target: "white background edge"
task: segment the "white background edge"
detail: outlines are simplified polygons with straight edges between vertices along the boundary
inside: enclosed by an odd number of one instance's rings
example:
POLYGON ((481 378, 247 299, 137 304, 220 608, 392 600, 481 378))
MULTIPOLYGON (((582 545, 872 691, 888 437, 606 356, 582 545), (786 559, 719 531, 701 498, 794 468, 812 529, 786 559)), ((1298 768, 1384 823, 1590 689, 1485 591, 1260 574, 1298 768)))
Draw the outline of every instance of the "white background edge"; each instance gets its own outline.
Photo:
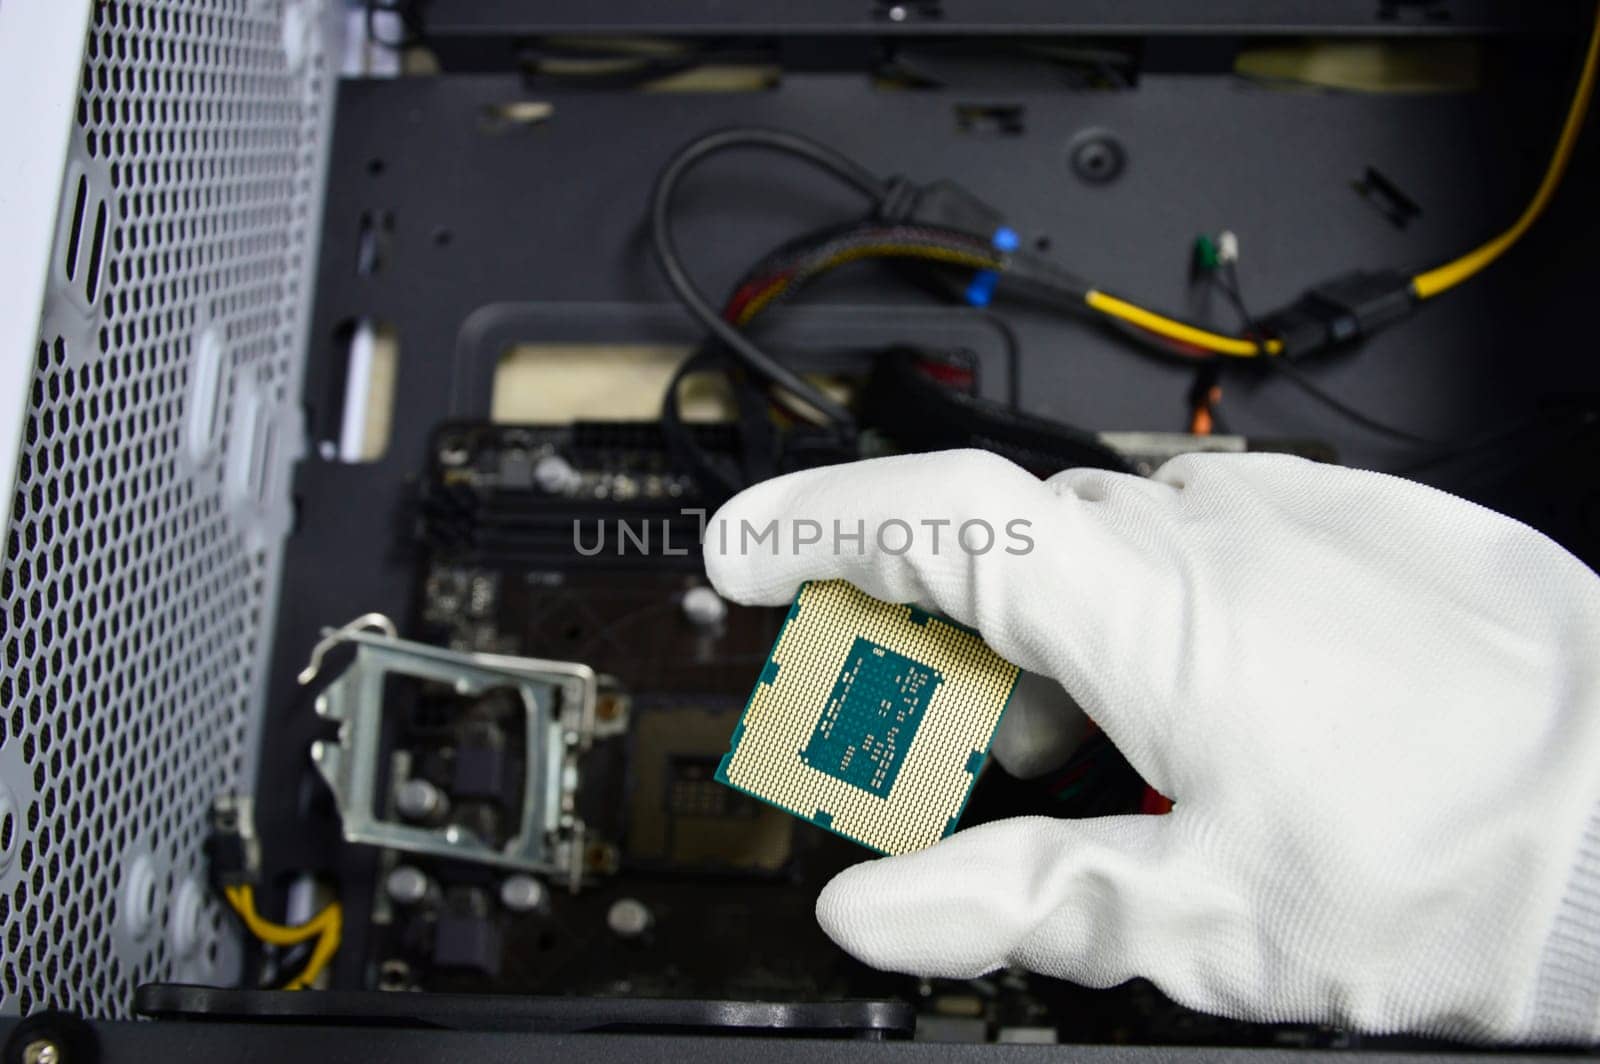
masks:
POLYGON ((0 0, 0 173, 0 487, 0 538, 9 525, 19 450, 33 372, 60 197, 92 5, 90 0, 0 0))

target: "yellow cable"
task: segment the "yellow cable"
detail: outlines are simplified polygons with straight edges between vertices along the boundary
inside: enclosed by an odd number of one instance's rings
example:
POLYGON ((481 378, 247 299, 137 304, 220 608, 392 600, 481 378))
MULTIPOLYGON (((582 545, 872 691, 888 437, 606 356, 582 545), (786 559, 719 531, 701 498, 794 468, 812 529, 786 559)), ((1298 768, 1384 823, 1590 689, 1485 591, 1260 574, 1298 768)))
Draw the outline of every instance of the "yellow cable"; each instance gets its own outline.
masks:
MULTIPOLYGON (((1564 175, 1584 122, 1600 68, 1600 4, 1598 6, 1579 80, 1549 166, 1536 193, 1515 223, 1501 234, 1457 259, 1411 278, 1413 292, 1418 299, 1428 299, 1467 280, 1496 260, 1525 234, 1546 209, 1564 175)), ((1244 339, 1213 333, 1151 311, 1102 292, 1091 290, 1084 299, 1091 308, 1165 337, 1219 354, 1235 357, 1252 357, 1281 354, 1282 342, 1270 339, 1263 345, 1244 339)))
POLYGON ((331 922, 315 946, 303 971, 286 985, 286 989, 298 990, 310 987, 332 959, 340 943, 342 931, 342 915, 336 903, 324 912, 332 911, 331 922))
POLYGON ((1281 354, 1283 344, 1275 339, 1267 340, 1264 346, 1254 341, 1211 332, 1165 316, 1091 288, 1085 296, 1085 304, 1100 313, 1128 322, 1153 333, 1221 355, 1245 358, 1281 354))
POLYGON ((1596 15, 1579 81, 1548 167, 1533 198, 1512 226, 1486 243, 1450 262, 1412 277, 1412 287, 1417 299, 1428 299, 1462 283, 1495 261, 1526 233, 1547 207, 1563 177, 1584 122, 1600 66, 1600 5, 1597 5, 1596 15))
MULTIPOLYGON (((1127 321, 1149 331, 1214 353, 1235 357, 1256 357, 1262 354, 1277 355, 1283 350, 1279 340, 1267 340, 1264 351, 1255 341, 1215 333, 1164 316, 1099 291, 1091 290, 1085 296, 1086 304, 1098 312, 1127 321)), ((837 253, 806 271, 809 277, 861 259, 872 257, 906 256, 980 268, 994 268, 995 263, 984 255, 950 249, 911 244, 874 244, 850 248, 837 253)), ((740 311, 736 324, 745 325, 790 285, 789 278, 776 281, 749 301, 740 311)))
POLYGON ((225 893, 230 903, 252 934, 263 941, 273 945, 288 946, 307 941, 321 933, 327 923, 332 904, 305 924, 293 927, 271 922, 260 916, 254 905, 253 889, 248 886, 228 887, 225 893))
MULTIPOLYGON (((1494 238, 1453 261, 1412 277, 1412 289, 1417 299, 1428 299, 1469 279, 1500 257, 1527 232, 1544 212, 1564 176, 1586 116, 1600 68, 1600 3, 1596 14, 1579 80, 1551 160, 1535 195, 1512 226, 1494 238)), ((1280 340, 1268 339, 1263 345, 1251 340, 1212 332, 1149 310, 1092 288, 1083 299, 1092 310, 1130 323, 1158 335, 1220 355, 1245 358, 1282 354, 1283 346, 1280 340)), ((977 256, 949 250, 906 245, 873 245, 843 251, 809 273, 823 271, 864 257, 901 254, 983 267, 991 265, 977 256)), ((743 307, 738 323, 746 323, 788 286, 783 280, 743 307)))
POLYGON ((253 888, 248 885, 225 887, 224 894, 229 903, 252 934, 264 942, 282 947, 297 945, 315 937, 319 939, 304 970, 287 985, 291 989, 302 989, 310 984, 325 967, 339 946, 342 933, 342 909, 338 902, 332 902, 306 923, 298 926, 281 925, 261 917, 255 906, 253 888))

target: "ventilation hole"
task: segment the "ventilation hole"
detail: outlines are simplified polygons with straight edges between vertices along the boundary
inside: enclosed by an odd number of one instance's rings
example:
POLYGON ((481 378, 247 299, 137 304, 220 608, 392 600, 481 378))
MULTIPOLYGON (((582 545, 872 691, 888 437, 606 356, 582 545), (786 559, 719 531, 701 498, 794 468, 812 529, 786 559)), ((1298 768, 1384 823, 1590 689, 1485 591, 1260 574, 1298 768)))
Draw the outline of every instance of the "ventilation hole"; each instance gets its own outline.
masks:
POLYGON ((964 134, 980 136, 1021 136, 1025 131, 1025 109, 1019 105, 987 105, 963 104, 955 106, 955 118, 957 131, 964 134))
POLYGON ((1355 191, 1397 229, 1404 229, 1422 213, 1422 207, 1389 178, 1374 167, 1368 166, 1360 179, 1351 183, 1355 191))
POLYGON ((79 175, 74 206, 68 233, 68 241, 64 266, 66 279, 71 282, 76 276, 84 219, 88 198, 88 183, 86 175, 79 175))
POLYGON ((257 436, 248 475, 251 493, 258 503, 268 498, 277 446, 277 424, 267 419, 257 436))
POLYGON ((97 207, 94 231, 90 247, 90 257, 87 267, 85 279, 85 291, 88 298, 92 303, 96 298, 100 284, 100 269, 105 249, 108 212, 107 203, 102 199, 97 207))
POLYGON ((370 211, 363 211, 358 220, 357 253, 356 271, 359 276, 370 276, 380 272, 387 258, 391 234, 393 230, 393 215, 387 212, 379 216, 370 211))
POLYGON ((480 128, 487 133, 496 133, 512 129, 535 126, 541 124, 553 116, 554 108, 551 102, 537 100, 516 100, 483 107, 480 113, 480 128))
POLYGON ((364 318, 342 322, 335 331, 334 342, 338 366, 330 377, 335 387, 328 404, 330 415, 319 449, 325 458, 351 463, 370 462, 383 457, 389 441, 400 347, 398 332, 391 324, 364 318))

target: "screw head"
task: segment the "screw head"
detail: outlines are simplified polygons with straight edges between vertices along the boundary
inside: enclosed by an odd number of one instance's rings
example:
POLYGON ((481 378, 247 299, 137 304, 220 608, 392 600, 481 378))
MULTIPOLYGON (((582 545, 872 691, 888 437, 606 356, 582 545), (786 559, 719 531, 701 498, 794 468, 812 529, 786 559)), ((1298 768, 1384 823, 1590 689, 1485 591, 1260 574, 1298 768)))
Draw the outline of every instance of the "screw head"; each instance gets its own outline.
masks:
POLYGON ((1069 149, 1069 158, 1072 169, 1078 178, 1088 184, 1106 184, 1119 177, 1126 165, 1126 153, 1121 143, 1115 136, 1104 130, 1088 130, 1074 139, 1069 149))
POLYGON ((58 1046, 47 1039, 37 1039, 24 1046, 22 1056, 24 1064, 61 1064, 61 1054, 58 1046))
POLYGON ((394 991, 404 990, 408 984, 411 976, 409 965, 405 961, 398 959, 390 959, 384 961, 380 967, 379 974, 379 990, 394 991))

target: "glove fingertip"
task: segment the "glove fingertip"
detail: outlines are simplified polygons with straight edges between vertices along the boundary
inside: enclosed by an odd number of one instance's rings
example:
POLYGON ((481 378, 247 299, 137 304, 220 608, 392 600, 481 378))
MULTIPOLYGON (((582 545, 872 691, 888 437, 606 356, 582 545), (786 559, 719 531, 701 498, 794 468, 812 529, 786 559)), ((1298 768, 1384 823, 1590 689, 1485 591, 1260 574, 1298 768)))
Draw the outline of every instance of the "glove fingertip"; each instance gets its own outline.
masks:
POLYGON ((799 581, 785 579, 783 574, 751 565, 748 558, 715 550, 708 539, 704 555, 704 563, 707 576, 712 586, 720 596, 736 603, 748 606, 780 606, 788 603, 798 589, 799 581))
POLYGON ((962 860, 950 865, 950 839, 926 851, 865 862, 839 873, 819 894, 815 915, 824 932, 847 953, 875 968, 928 977, 971 978, 1002 965, 1011 936, 995 924, 983 900, 982 874, 962 860))
POLYGON ((827 884, 816 901, 816 918, 823 931, 841 948, 864 963, 880 969, 926 974, 908 950, 897 930, 908 918, 905 898, 897 904, 885 900, 886 894, 892 897, 895 893, 877 869, 891 859, 864 863, 845 870, 827 884))
POLYGON ((772 512, 770 481, 744 492, 725 503, 710 519, 705 528, 702 550, 707 577, 719 595, 742 605, 757 606, 783 606, 793 598, 801 581, 794 576, 785 556, 756 554, 740 547, 745 524, 764 526, 766 522, 759 519, 761 514, 772 512))

